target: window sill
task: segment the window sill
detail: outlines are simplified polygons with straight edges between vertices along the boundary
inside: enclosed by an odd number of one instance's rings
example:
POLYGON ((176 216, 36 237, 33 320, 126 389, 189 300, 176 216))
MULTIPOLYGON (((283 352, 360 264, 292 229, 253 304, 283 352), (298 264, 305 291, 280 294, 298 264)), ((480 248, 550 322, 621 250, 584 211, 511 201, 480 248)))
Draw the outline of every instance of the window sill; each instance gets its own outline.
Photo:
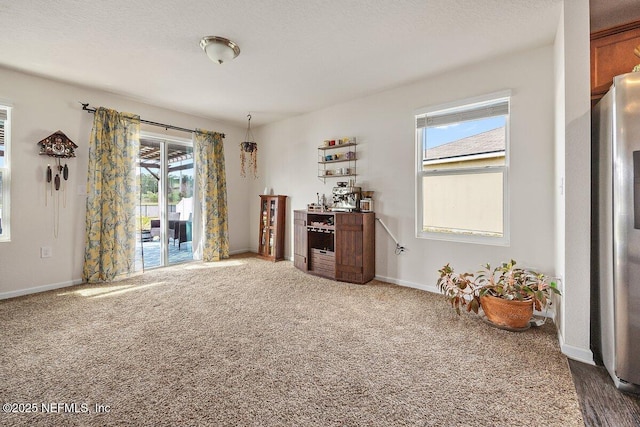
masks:
POLYGON ((463 243, 497 246, 502 246, 506 247, 510 246, 510 242, 508 236, 496 237, 472 234, 452 232, 433 232, 419 231, 416 236, 417 238, 429 240, 443 241, 463 243))

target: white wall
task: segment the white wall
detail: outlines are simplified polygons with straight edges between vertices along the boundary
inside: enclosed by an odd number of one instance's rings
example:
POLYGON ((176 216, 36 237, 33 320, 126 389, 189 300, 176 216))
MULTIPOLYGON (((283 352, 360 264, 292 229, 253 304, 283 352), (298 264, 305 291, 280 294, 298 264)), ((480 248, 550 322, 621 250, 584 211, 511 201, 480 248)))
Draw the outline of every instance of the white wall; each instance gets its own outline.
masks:
POLYGON ((564 196, 558 196, 558 217, 560 224, 558 238, 560 253, 557 260, 563 270, 564 292, 560 338, 563 352, 573 358, 593 364, 593 357, 589 348, 590 344, 590 208, 591 159, 590 134, 591 119, 590 86, 589 5, 586 0, 565 0, 556 43, 556 80, 556 90, 563 102, 557 105, 558 135, 558 152, 563 161, 556 170, 564 180, 564 196))
MULTIPOLYGON (((408 252, 398 256, 394 255, 395 244, 378 223, 376 227, 376 276, 391 282, 427 289, 435 290, 438 269, 449 261, 455 269, 476 271, 485 262, 496 264, 513 258, 521 265, 538 268, 551 274, 555 274, 554 217, 554 145, 553 46, 547 46, 491 60, 432 78, 259 128, 256 135, 260 148, 261 172, 251 194, 251 235, 257 235, 258 196, 265 186, 272 187, 275 193, 289 195, 289 202, 286 254, 291 257, 293 237, 291 231, 292 209, 304 209, 307 203, 316 201, 316 192, 329 195, 337 179, 328 179, 325 185, 317 177, 317 148, 326 139, 356 136, 358 143, 358 183, 366 190, 373 190, 376 216, 382 218, 408 252), (511 132, 511 165, 509 173, 510 199, 511 245, 506 247, 424 240, 415 237, 415 160, 414 111, 422 107, 440 104, 499 91, 512 89, 511 132)), ((258 242, 251 241, 252 248, 256 248, 258 242)))
MULTIPOLYGON (((0 98, 13 103, 11 161, 12 178, 11 193, 11 242, 0 243, 0 299, 34 291, 70 285, 81 281, 85 233, 85 196, 78 195, 78 188, 86 188, 88 156, 87 145, 94 115, 82 111, 79 101, 138 114, 144 119, 192 129, 197 127, 226 133, 225 152, 228 190, 230 238, 231 251, 241 251, 249 248, 247 200, 248 180, 240 178, 238 144, 244 136, 244 129, 228 124, 179 113, 147 105, 103 92, 64 84, 31 76, 0 68, 0 98), (76 152, 77 158, 65 160, 70 169, 66 206, 60 209, 59 237, 54 237, 54 211, 51 204, 45 206, 44 170, 53 159, 38 155, 37 142, 59 129, 79 146, 76 152), (53 254, 52 258, 40 258, 40 246, 51 246, 53 254)), ((163 133, 163 129, 156 127, 144 127, 154 133, 163 133)), ((186 132, 177 135, 191 137, 186 132)))
MULTIPOLYGON (((555 241, 556 255, 556 270, 559 277, 564 278, 565 274, 565 241, 566 237, 565 222, 565 162, 565 76, 564 57, 565 53, 564 36, 564 7, 562 10, 558 25, 554 47, 554 79, 555 85, 554 89, 555 97, 555 172, 555 215, 556 237, 555 241)), ((564 323, 563 300, 556 307, 556 322, 562 342, 564 323)))

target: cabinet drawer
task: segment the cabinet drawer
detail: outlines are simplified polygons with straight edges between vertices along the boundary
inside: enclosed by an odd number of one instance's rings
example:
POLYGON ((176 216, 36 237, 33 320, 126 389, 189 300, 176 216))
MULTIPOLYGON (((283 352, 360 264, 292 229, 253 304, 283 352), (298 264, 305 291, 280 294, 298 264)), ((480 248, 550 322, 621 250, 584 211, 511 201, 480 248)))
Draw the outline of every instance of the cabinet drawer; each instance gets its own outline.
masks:
POLYGON ((331 251, 322 250, 318 249, 311 249, 310 264, 310 270, 318 274, 329 277, 334 278, 335 276, 335 253, 331 251))
POLYGON ((312 248, 311 251, 311 260, 314 261, 324 262, 328 262, 335 265, 335 252, 331 251, 312 248))

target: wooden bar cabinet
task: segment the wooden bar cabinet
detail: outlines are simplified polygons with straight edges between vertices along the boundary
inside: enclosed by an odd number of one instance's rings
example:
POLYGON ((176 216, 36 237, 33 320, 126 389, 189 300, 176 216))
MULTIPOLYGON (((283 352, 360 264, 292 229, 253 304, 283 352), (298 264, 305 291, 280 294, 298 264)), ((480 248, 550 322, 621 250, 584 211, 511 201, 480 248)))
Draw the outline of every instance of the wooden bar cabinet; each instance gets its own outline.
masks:
POLYGON ((299 269, 308 273, 340 281, 363 284, 373 279, 375 275, 375 216, 373 212, 309 212, 297 209, 294 213, 294 266, 299 269))
POLYGON ((260 258, 273 261, 284 260, 284 245, 286 206, 286 195, 260 195, 260 219, 259 232, 258 255, 260 258))

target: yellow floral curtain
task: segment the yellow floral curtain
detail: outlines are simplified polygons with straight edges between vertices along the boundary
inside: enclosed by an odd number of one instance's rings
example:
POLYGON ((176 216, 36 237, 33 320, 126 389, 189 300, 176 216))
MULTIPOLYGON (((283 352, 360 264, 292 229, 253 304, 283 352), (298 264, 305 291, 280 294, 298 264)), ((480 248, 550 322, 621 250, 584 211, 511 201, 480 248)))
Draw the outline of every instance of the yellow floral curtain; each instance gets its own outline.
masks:
POLYGON ((87 283, 94 283, 121 279, 135 274, 136 217, 136 206, 139 188, 136 172, 136 161, 139 150, 140 117, 100 107, 95 112, 94 121, 89 143, 89 154, 86 214, 86 239, 83 278, 87 283))
POLYGON ((229 257, 228 216, 223 134, 197 129, 193 136, 196 177, 196 191, 197 199, 194 223, 193 240, 194 258, 206 261, 217 261, 229 257))

